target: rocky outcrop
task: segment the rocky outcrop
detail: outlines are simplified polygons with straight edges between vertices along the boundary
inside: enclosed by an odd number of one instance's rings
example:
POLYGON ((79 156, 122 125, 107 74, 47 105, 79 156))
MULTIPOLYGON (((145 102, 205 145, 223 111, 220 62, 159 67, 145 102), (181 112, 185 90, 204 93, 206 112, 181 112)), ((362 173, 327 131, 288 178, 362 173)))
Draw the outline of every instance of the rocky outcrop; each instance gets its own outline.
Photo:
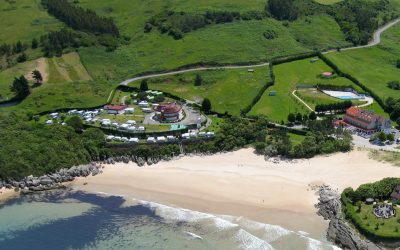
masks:
POLYGON ((74 180, 75 177, 86 177, 90 175, 96 175, 102 173, 101 166, 93 163, 85 165, 75 166, 68 169, 61 169, 55 173, 37 177, 32 176, 28 176, 21 180, 0 180, 0 187, 12 188, 16 188, 20 189, 22 193, 27 193, 35 191, 41 191, 55 189, 64 187, 62 183, 68 182, 74 180))
POLYGON ((157 163, 161 161, 169 161, 176 158, 168 156, 152 157, 148 157, 128 156, 117 156, 115 157, 111 157, 104 161, 102 162, 105 164, 114 164, 117 162, 121 162, 126 163, 133 162, 137 164, 137 165, 141 167, 147 164, 148 165, 152 165, 157 163))
POLYGON ((370 241, 366 239, 362 239, 358 233, 351 227, 341 218, 341 205, 340 196, 338 192, 332 189, 328 186, 325 185, 318 188, 317 193, 319 196, 319 201, 316 207, 318 210, 318 214, 322 216, 325 220, 330 220, 327 235, 328 240, 329 240, 340 246, 341 248, 346 249, 370 250, 383 249, 370 241))

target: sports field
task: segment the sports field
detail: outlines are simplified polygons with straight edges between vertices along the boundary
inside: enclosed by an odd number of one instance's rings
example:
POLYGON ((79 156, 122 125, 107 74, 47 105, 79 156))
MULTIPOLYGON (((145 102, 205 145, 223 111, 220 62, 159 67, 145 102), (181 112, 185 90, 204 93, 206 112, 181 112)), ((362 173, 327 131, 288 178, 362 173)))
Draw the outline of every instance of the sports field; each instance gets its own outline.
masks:
MULTIPOLYGON (((240 111, 248 106, 256 96, 259 91, 270 79, 269 77, 268 66, 253 69, 255 72, 250 72, 246 69, 234 69, 201 71, 196 73, 188 73, 172 76, 150 79, 148 85, 150 89, 157 90, 170 93, 192 101, 200 103, 205 98, 209 98, 215 111, 222 113, 227 112, 234 115, 240 115, 240 111), (196 74, 200 75, 203 80, 201 86, 194 86, 196 74)), ((140 82, 134 82, 129 85, 139 87, 140 82)))

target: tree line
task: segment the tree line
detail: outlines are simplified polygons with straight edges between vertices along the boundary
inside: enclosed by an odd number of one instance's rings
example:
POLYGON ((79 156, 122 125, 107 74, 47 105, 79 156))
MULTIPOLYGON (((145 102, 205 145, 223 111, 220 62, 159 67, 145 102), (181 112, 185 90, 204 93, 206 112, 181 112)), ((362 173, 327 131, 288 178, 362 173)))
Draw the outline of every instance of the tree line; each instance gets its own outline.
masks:
POLYGON ((49 13, 62 21, 75 30, 78 30, 98 34, 110 34, 117 37, 119 36, 119 31, 112 18, 101 17, 91 10, 82 8, 73 4, 66 0, 42 0, 42 4, 46 7, 49 13))
POLYGON ((315 110, 317 113, 330 112, 338 113, 346 111, 349 108, 353 105, 351 101, 344 101, 342 102, 326 104, 318 104, 315 106, 315 110))
POLYGON ((390 97, 386 99, 385 104, 387 113, 389 113, 392 121, 396 121, 396 122, 400 127, 400 97, 399 99, 395 99, 392 97, 390 97))

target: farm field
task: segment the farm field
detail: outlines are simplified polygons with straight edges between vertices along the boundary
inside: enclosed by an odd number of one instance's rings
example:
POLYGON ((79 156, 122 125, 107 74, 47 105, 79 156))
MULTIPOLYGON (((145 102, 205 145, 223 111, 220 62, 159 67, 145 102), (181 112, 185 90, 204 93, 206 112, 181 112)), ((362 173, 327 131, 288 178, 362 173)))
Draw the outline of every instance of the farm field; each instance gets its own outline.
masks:
MULTIPOLYGON (((268 88, 260 100, 249 113, 251 115, 265 115, 274 121, 279 122, 282 120, 286 121, 288 113, 303 113, 310 111, 291 94, 297 87, 297 85, 311 86, 318 84, 327 84, 341 86, 353 86, 355 90, 360 90, 352 82, 345 78, 339 77, 335 77, 331 79, 324 79, 320 77, 321 73, 328 71, 329 72, 333 70, 321 60, 314 62, 309 59, 301 60, 274 66, 274 71, 276 79, 274 86, 268 88), (270 91, 276 91, 276 96, 269 96, 270 91)), ((334 98, 320 94, 318 100, 324 103, 334 99, 334 98)), ((310 106, 318 104, 316 100, 315 103, 309 103, 310 106)))
POLYGON ((14 43, 19 40, 29 44, 33 38, 38 38, 42 35, 47 33, 52 30, 56 30, 63 25, 56 19, 49 15, 41 5, 40 0, 27 0, 7 1, 0 1, 0 43, 14 43))
MULTIPOLYGON (((269 66, 254 68, 255 72, 250 72, 246 69, 212 70, 193 73, 194 72, 172 76, 150 79, 148 85, 150 89, 157 90, 173 94, 181 97, 190 100, 200 103, 205 97, 209 98, 215 111, 222 113, 227 112, 234 115, 240 115, 240 111, 249 105, 263 86, 270 80, 269 73, 269 66), (201 86, 194 86, 196 74, 199 74, 203 80, 201 86)), ((140 82, 134 82, 129 85, 139 87, 140 82)))
POLYGON ((269 18, 261 20, 243 21, 235 21, 230 23, 211 25, 186 34, 182 40, 175 40, 167 34, 162 34, 155 29, 149 33, 143 33, 144 24, 153 16, 166 9, 196 13, 204 13, 208 10, 216 10, 237 11, 243 13, 247 11, 264 11, 265 1, 205 1, 201 3, 189 1, 174 1, 166 3, 162 0, 149 2, 120 0, 114 1, 111 9, 108 1, 100 1, 86 0, 79 3, 84 7, 91 8, 100 14, 113 17, 124 35, 130 38, 128 44, 121 46, 113 52, 105 52, 103 47, 91 48, 81 48, 80 53, 84 64, 94 79, 108 79, 118 81, 143 72, 170 70, 186 65, 198 63, 235 63, 267 61, 278 56, 283 56, 310 51, 314 49, 333 48, 349 45, 336 22, 330 17, 325 15, 303 18, 284 26, 282 22, 269 18), (262 34, 267 30, 273 30, 278 34, 275 39, 266 39, 262 34))
POLYGON ((398 43, 400 39, 400 25, 398 24, 382 34, 382 43, 375 47, 332 53, 326 55, 331 60, 343 71, 352 75, 382 98, 385 99, 390 96, 396 98, 400 98, 400 91, 393 90, 387 87, 387 83, 390 81, 399 80, 400 76, 400 69, 396 68, 396 62, 400 57, 400 47, 398 43))

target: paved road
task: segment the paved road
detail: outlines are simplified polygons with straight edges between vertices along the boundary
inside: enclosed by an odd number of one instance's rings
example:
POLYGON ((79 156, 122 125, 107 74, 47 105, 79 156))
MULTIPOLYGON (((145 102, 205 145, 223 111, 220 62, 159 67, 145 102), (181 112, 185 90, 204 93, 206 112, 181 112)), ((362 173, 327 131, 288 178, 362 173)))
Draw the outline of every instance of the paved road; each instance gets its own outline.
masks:
MULTIPOLYGON (((381 43, 381 34, 388 29, 400 22, 400 18, 398 18, 394 20, 377 29, 374 33, 373 35, 373 39, 366 45, 357 46, 345 48, 341 49, 341 51, 351 50, 358 49, 366 48, 375 46, 381 43)), ((338 50, 334 49, 332 50, 330 50, 323 52, 323 54, 327 54, 332 52, 336 52, 338 50)))
POLYGON ((129 83, 141 80, 146 79, 164 76, 173 75, 190 72, 201 71, 209 70, 226 69, 237 69, 252 68, 261 67, 269 65, 269 61, 264 63, 257 64, 251 65, 229 65, 225 66, 205 67, 197 67, 183 70, 179 70, 165 73, 152 74, 148 75, 140 76, 128 79, 120 83, 120 85, 128 85, 129 83))

